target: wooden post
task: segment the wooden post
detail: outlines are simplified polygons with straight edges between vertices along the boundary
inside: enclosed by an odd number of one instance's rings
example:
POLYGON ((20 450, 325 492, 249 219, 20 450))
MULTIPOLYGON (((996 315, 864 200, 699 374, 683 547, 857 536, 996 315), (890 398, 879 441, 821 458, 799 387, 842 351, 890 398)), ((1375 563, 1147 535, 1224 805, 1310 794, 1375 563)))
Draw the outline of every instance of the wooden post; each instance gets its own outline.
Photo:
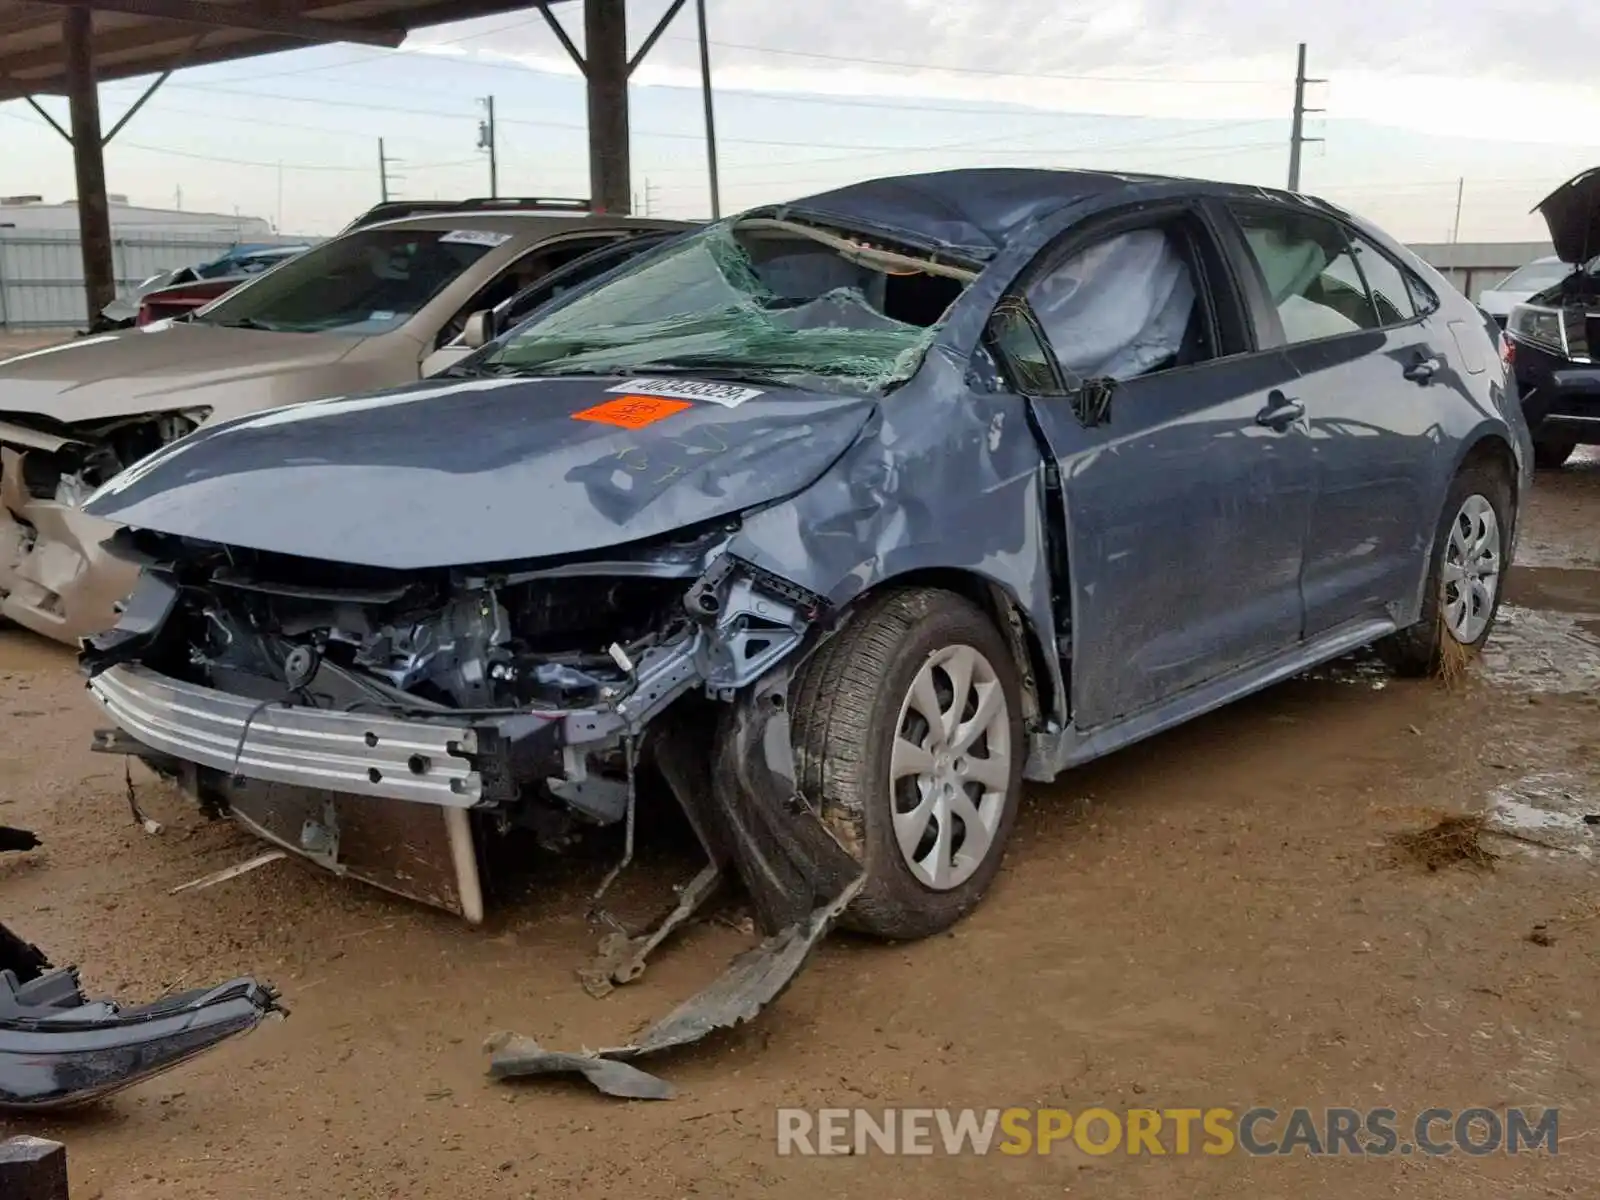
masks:
POLYGON ((87 320, 91 322, 115 298, 116 288, 103 153, 103 143, 92 47, 92 11, 86 7, 68 8, 63 23, 71 128, 76 174, 80 236, 88 311, 87 320))
POLYGON ((69 1200, 66 1147, 59 1143, 32 1136, 20 1136, 0 1143, 0 1196, 8 1200, 69 1200))
POLYGON ((631 207, 630 139, 626 13, 624 0, 585 0, 586 63, 592 204, 597 210, 615 215, 628 214, 631 207))

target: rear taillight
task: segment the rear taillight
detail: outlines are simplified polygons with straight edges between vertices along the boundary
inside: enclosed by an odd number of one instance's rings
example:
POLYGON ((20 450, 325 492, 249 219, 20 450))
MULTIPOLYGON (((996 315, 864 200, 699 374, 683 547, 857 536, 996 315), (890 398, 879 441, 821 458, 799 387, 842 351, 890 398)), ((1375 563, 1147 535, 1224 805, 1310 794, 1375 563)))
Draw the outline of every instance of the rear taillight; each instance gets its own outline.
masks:
POLYGON ((1508 368, 1514 365, 1516 354, 1515 342, 1503 331, 1500 336, 1500 357, 1503 364, 1508 368))

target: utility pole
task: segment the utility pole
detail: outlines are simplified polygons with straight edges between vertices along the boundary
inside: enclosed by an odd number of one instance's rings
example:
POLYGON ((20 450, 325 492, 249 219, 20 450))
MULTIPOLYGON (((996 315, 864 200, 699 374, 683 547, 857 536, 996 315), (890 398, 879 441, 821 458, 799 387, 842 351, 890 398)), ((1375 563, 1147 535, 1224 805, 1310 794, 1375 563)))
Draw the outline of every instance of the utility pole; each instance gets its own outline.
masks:
POLYGON ((390 200, 388 175, 387 171, 388 161, 385 151, 384 139, 380 137, 378 141, 378 156, 380 176, 380 197, 382 202, 386 203, 390 200))
POLYGON ((720 193, 718 177, 718 162, 714 118, 713 95, 709 54, 709 43, 705 0, 696 0, 705 128, 711 215, 713 220, 720 219, 720 193))
POLYGON ((1307 113, 1323 112, 1321 108, 1307 108, 1304 103, 1306 85, 1325 83, 1324 79, 1307 79, 1306 74, 1307 45, 1302 43, 1298 45, 1297 67, 1288 177, 1288 191, 1298 192, 1300 186, 1302 146, 1308 142, 1320 142, 1322 138, 1308 138, 1304 136, 1304 118, 1307 113))
POLYGON ((1458 177, 1458 188, 1454 219, 1451 238, 1452 243, 1458 242, 1464 194, 1464 177, 1458 177))
POLYGON ((487 151, 488 155, 491 199, 498 197, 497 154, 495 122, 494 97, 490 96, 481 99, 486 111, 486 119, 480 122, 478 149, 487 151))

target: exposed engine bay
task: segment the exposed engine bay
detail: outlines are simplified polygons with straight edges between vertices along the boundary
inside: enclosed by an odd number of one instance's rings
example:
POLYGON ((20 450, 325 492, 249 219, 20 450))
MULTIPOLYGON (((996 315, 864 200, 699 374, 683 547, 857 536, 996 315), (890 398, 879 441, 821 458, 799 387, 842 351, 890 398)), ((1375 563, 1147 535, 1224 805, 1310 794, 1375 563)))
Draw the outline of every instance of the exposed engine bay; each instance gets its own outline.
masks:
POLYGON ((748 1019, 783 989, 865 882, 863 863, 798 789, 786 707, 790 660, 827 615, 824 601, 727 554, 737 522, 722 522, 584 559, 522 569, 403 572, 328 564, 121 529, 110 548, 144 569, 115 629, 91 639, 81 656, 91 689, 117 727, 97 734, 97 750, 134 756, 181 783, 206 808, 333 870, 481 922, 486 841, 522 829, 553 843, 575 828, 625 824, 625 854, 594 895, 595 904, 632 856, 639 769, 648 759, 682 808, 708 859, 668 911, 632 934, 615 923, 583 985, 597 996, 642 974, 646 957, 732 875, 743 883, 766 941, 735 961, 720 979, 631 1044, 591 1057, 543 1056, 527 1044, 495 1065, 503 1075, 580 1068, 606 1092, 670 1096, 670 1086, 616 1060, 672 1048, 748 1019))
MULTIPOLYGON (((464 569, 411 574, 329 564, 122 531, 112 543, 117 554, 142 558, 147 567, 118 628, 94 640, 84 657, 95 691, 122 729, 108 732, 103 749, 131 752, 176 776, 189 763, 198 800, 234 814, 276 842, 388 888, 481 919, 474 879, 425 883, 365 872, 347 863, 349 829, 371 823, 370 797, 427 802, 384 807, 424 821, 470 813, 476 833, 525 828, 554 843, 581 827, 631 821, 640 762, 683 755, 680 747, 661 748, 684 720, 657 720, 693 693, 728 702, 795 650, 823 611, 822 602, 723 554, 735 526, 724 523, 585 561, 483 574, 464 569), (203 733, 175 733, 171 722, 117 689, 159 679, 166 705, 234 705, 203 733), (320 725, 289 745, 301 712, 320 725), (318 751, 347 736, 355 756, 318 751)), ((434 853, 465 871, 459 827, 444 835, 386 830, 383 837, 436 842, 434 853)), ((708 723, 752 700, 715 705, 688 734, 696 758, 711 754, 708 723)), ((773 899, 765 923, 775 930, 801 911, 773 899)), ((693 822, 697 799, 662 767, 693 822)))

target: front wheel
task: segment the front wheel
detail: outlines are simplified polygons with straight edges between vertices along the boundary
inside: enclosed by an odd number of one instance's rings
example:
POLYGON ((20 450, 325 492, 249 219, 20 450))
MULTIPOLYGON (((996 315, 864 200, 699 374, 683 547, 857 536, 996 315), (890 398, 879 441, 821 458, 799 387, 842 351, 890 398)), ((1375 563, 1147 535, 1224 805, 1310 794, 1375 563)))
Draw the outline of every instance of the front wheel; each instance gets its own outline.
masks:
POLYGON ((1382 648, 1391 664, 1402 674, 1420 676, 1444 672, 1475 656, 1490 636, 1500 603, 1512 509, 1509 484, 1502 470, 1480 462, 1463 468, 1450 487, 1431 554, 1429 572, 1419 622, 1387 639, 1382 648))
POLYGON ((899 941, 929 936, 954 924, 978 903, 996 875, 1018 808, 1025 750, 1019 677, 1008 646, 984 612, 960 595, 932 588, 904 588, 886 594, 860 607, 800 670, 793 686, 793 735, 802 792, 814 801, 866 869, 867 882, 843 921, 852 928, 899 941))

